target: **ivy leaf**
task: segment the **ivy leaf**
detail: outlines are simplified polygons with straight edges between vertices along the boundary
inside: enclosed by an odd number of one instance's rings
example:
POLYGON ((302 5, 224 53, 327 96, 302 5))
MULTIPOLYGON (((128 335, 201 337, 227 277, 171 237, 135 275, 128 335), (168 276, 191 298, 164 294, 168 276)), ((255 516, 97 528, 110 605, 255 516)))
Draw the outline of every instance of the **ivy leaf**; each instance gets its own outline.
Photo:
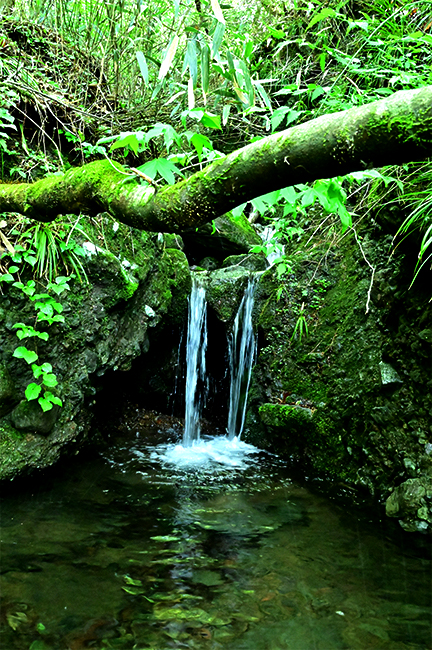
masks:
POLYGON ((53 406, 52 402, 44 398, 40 397, 38 400, 39 403, 43 411, 45 412, 52 409, 54 407, 53 406))
POLYGON ((56 374, 48 373, 44 375, 42 380, 44 385, 51 388, 52 387, 54 387, 59 384, 55 375, 56 374))
POLYGON ((33 363, 38 359, 38 355, 34 352, 29 350, 25 347, 24 346, 20 346, 14 350, 13 355, 15 357, 24 359, 28 364, 32 364, 33 363))
POLYGON ((25 391, 25 396, 28 401, 30 401, 36 399, 39 395, 42 389, 40 385, 33 382, 27 386, 27 387, 25 391))
POLYGON ((44 398, 52 403, 61 407, 62 405, 62 400, 58 397, 54 395, 49 391, 46 391, 44 394, 44 398))

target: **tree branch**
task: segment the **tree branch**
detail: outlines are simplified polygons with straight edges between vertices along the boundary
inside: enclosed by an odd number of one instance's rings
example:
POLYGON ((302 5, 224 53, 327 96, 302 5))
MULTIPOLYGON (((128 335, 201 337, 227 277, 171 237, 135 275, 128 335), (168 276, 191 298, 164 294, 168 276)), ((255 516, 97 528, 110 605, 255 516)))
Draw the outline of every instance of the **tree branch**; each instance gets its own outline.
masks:
POLYGON ((118 220, 140 229, 170 232, 179 232, 208 222, 240 204, 265 193, 292 185, 349 173, 356 170, 425 159, 432 155, 432 85, 415 90, 401 91, 385 99, 341 112, 326 115, 267 137, 225 156, 189 178, 174 185, 164 187, 158 191, 152 186, 140 186, 136 180, 125 180, 125 170, 118 164, 118 172, 109 161, 98 161, 70 170, 63 177, 50 177, 31 184, 0 184, 0 212, 18 212, 39 221, 52 221, 58 214, 83 212, 91 214, 107 210, 118 220))

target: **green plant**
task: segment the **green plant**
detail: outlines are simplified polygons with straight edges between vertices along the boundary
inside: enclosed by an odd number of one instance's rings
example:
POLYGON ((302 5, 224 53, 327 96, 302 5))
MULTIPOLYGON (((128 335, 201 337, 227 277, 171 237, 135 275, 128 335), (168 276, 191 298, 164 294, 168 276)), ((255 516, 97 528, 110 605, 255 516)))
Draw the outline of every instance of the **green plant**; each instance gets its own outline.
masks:
POLYGON ((308 327, 304 311, 306 303, 302 302, 298 317, 295 325, 293 333, 291 337, 291 341, 297 339, 301 342, 302 337, 308 335, 308 327))
MULTIPOLYGON (((48 325, 64 322, 63 307, 61 303, 48 292, 54 293, 56 297, 69 289, 68 278, 64 276, 57 276, 54 282, 49 281, 46 286, 46 293, 36 293, 36 282, 30 279, 24 284, 21 280, 14 278, 19 271, 19 266, 9 265, 7 272, 0 275, 0 283, 7 283, 19 290, 33 303, 36 313, 35 326, 19 322, 13 324, 17 336, 20 340, 33 338, 48 341, 50 333, 36 329, 38 323, 44 322, 48 325)), ((44 412, 52 409, 53 405, 63 406, 60 398, 47 389, 54 388, 58 383, 56 376, 52 371, 52 365, 46 362, 40 365, 35 363, 39 358, 38 353, 22 345, 17 347, 13 353, 14 358, 22 359, 31 366, 33 377, 42 383, 31 382, 26 388, 25 396, 28 401, 36 399, 44 412)))
POLYGON ((72 232, 75 230, 83 235, 87 240, 87 235, 79 228, 65 220, 56 222, 52 224, 40 223, 29 224, 28 220, 23 220, 24 231, 20 232, 16 227, 14 231, 19 242, 26 243, 26 247, 19 243, 15 245, 15 255, 11 257, 14 262, 19 263, 23 260, 32 266, 38 277, 44 277, 50 282, 59 275, 60 267, 64 268, 67 273, 72 272, 77 276, 79 280, 86 279, 85 271, 80 259, 84 254, 83 248, 71 238, 72 232))

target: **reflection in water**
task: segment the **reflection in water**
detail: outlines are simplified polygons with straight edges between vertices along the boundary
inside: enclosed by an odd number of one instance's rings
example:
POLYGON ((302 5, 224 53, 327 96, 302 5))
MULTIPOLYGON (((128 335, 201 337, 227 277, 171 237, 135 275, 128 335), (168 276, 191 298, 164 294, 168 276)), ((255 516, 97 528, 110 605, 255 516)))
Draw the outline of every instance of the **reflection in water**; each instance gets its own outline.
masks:
POLYGON ((72 650, 113 648, 166 650, 173 648, 248 650, 359 650, 374 648, 389 650, 425 650, 431 647, 430 559, 413 550, 419 538, 400 533, 402 541, 413 547, 405 550, 379 530, 380 523, 361 522, 357 513, 350 515, 331 502, 290 481, 279 459, 247 448, 237 450, 237 467, 221 462, 225 452, 208 439, 210 453, 199 462, 173 466, 169 456, 177 445, 145 445, 137 435, 112 445, 105 458, 77 463, 45 489, 8 496, 2 506, 2 590, 1 647, 10 650, 72 650))

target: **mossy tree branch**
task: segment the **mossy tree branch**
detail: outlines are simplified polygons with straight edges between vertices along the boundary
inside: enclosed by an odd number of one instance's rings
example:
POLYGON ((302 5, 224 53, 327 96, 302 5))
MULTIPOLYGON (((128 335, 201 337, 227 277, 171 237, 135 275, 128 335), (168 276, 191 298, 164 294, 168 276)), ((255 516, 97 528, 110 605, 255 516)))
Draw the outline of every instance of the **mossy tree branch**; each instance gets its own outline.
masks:
POLYGON ((140 229, 156 231, 177 232, 196 227, 217 217, 245 201, 274 190, 300 183, 347 174, 356 170, 425 159, 432 155, 432 85, 415 90, 401 91, 385 99, 341 112, 326 115, 267 137, 225 156, 184 181, 157 191, 151 187, 139 185, 136 180, 127 180, 122 167, 116 164, 118 172, 108 160, 99 161, 69 170, 63 177, 50 177, 31 184, 0 184, 0 212, 17 212, 39 221, 51 221, 60 214, 84 212, 91 215, 106 210, 120 221, 140 229))

